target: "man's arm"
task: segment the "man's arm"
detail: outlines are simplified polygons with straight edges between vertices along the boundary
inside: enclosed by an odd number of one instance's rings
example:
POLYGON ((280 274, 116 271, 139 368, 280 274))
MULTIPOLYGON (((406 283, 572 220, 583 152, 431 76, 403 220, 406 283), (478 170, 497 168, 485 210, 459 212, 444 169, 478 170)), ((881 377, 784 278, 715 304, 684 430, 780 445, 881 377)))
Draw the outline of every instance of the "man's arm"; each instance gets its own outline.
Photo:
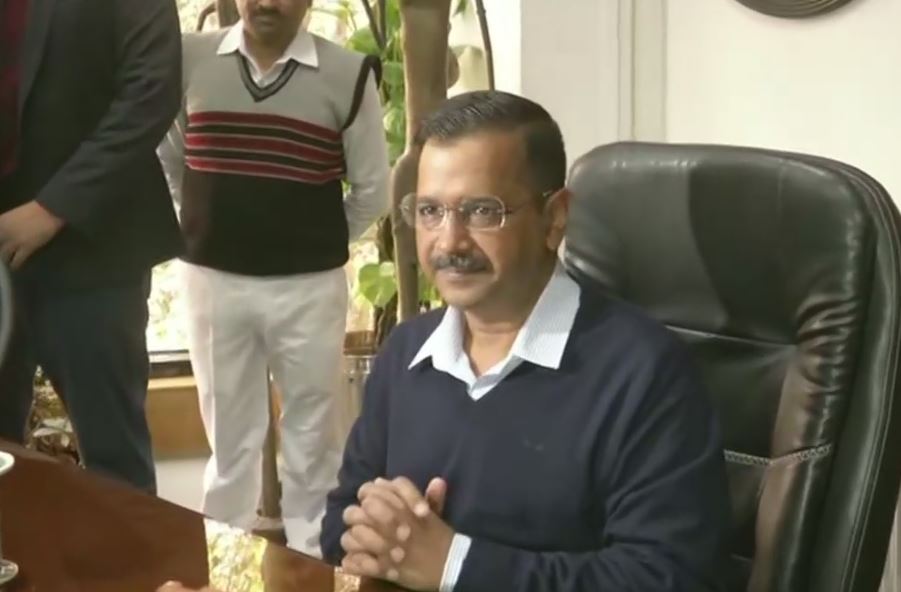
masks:
POLYGON ((116 92, 107 111, 96 128, 42 189, 35 201, 79 232, 90 234, 102 229, 105 212, 116 199, 127 199, 129 178, 134 164, 155 150, 175 117, 181 101, 181 52, 180 29, 174 0, 117 0, 112 3, 115 11, 117 79, 116 92))
POLYGON ((344 202, 349 231, 350 240, 355 241, 381 216, 387 212, 389 197, 388 193, 389 165, 382 110, 373 74, 368 75, 359 110, 353 122, 343 133, 343 144, 347 168, 347 180, 350 186, 350 191, 344 202))
POLYGON ((453 588, 454 592, 482 592, 501 589, 519 592, 576 592, 584 590, 627 592, 686 592, 719 590, 730 522, 729 500, 722 446, 715 418, 686 354, 681 349, 669 352, 654 371, 654 377, 643 392, 628 393, 643 401, 627 422, 617 445, 601 453, 597 472, 608 488, 604 502, 606 517, 600 550, 589 552, 536 552, 474 537, 453 588))
MULTIPOLYGON (((386 467, 388 423, 388 372, 383 368, 385 361, 383 357, 376 357, 372 370, 365 384, 361 414, 354 424, 345 447, 343 462, 338 475, 338 486, 328 494, 326 512, 322 522, 320 542, 324 560, 334 565, 339 565, 345 554, 341 544, 341 537, 347 528, 343 516, 345 509, 357 503, 358 491, 363 484, 385 475, 386 467)), ((383 346, 383 351, 390 351, 390 339, 383 346)))
POLYGON ((181 207, 181 188, 184 175, 185 159, 184 134, 186 126, 186 113, 183 107, 157 150, 164 172, 170 192, 177 209, 181 207))

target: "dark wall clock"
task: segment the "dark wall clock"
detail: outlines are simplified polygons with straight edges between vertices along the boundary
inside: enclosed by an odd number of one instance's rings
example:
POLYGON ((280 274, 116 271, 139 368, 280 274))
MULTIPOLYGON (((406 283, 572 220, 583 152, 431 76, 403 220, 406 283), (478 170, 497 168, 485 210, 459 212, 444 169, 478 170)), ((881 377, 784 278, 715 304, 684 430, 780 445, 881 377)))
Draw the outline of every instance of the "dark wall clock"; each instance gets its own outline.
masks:
POLYGON ((742 4, 756 11, 773 16, 787 18, 800 18, 812 16, 832 11, 852 0, 737 0, 742 4))

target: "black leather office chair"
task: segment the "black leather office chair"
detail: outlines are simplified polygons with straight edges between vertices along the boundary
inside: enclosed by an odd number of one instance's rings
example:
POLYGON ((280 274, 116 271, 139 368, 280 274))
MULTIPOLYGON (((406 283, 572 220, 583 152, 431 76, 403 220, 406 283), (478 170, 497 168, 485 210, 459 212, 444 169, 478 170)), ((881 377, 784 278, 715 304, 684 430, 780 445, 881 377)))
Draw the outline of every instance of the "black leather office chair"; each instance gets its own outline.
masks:
POLYGON ((875 592, 879 586, 901 478, 901 410, 898 379, 901 354, 901 220, 889 196, 875 180, 848 165, 808 156, 736 147, 622 143, 597 148, 575 162, 570 180, 574 195, 564 258, 570 272, 582 282, 598 282, 608 291, 637 304, 678 333, 692 347, 723 425, 733 504, 733 529, 730 592, 875 592))

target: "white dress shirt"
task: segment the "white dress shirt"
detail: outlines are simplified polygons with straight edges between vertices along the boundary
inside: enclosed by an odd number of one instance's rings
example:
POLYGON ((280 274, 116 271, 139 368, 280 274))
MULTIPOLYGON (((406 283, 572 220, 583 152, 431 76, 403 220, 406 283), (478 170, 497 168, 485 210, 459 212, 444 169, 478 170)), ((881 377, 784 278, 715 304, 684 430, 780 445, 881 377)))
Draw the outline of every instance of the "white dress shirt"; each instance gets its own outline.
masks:
MULTIPOLYGON (((435 369, 449 374, 464 383, 471 398, 477 400, 486 395, 524 361, 555 370, 559 368, 580 303, 581 289, 559 264, 526 321, 518 333, 507 356, 481 376, 475 375, 469 358, 463 349, 464 331, 462 312, 452 307, 448 308, 438 326, 424 343, 408 367, 412 368, 429 357, 435 369)), ((455 534, 445 565, 439 592, 452 592, 472 542, 470 536, 455 534)))
POLYGON ((301 29, 283 53, 273 64, 268 71, 263 72, 257 62, 248 49, 244 33, 243 22, 239 22, 231 27, 221 42, 217 51, 218 55, 227 55, 238 52, 248 60, 253 80, 258 86, 263 87, 269 85, 277 79, 287 64, 292 60, 304 65, 314 68, 318 67, 318 58, 314 41, 310 34, 301 29))

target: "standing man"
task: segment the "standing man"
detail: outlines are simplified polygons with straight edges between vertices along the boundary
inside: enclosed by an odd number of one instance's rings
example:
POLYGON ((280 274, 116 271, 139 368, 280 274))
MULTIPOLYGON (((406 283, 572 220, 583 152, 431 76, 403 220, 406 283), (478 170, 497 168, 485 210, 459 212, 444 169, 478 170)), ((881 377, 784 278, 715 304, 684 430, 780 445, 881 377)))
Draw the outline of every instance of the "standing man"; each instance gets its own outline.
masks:
POLYGON ((261 455, 268 424, 267 368, 281 391, 282 513, 290 547, 319 556, 318 537, 327 491, 334 486, 341 450, 334 437, 333 412, 341 365, 348 295, 343 266, 348 258, 348 242, 359 237, 387 207, 388 159, 374 69, 378 64, 301 29, 310 0, 237 0, 241 21, 227 30, 184 37, 184 108, 160 152, 180 206, 181 227, 187 243, 185 283, 191 357, 199 392, 201 412, 212 453, 204 479, 203 511, 213 518, 247 529, 254 523, 261 487, 261 455), (341 181, 349 183, 350 191, 345 199, 341 181))
POLYGON ((149 433, 144 411, 148 374, 145 334, 151 266, 180 253, 181 239, 166 183, 154 150, 168 128, 179 106, 181 57, 177 13, 174 0, 0 0, 0 257, 13 268, 17 303, 17 331, 0 374, 0 438, 22 442, 31 405, 36 364, 40 364, 67 405, 85 466, 154 492, 155 480, 149 433))

